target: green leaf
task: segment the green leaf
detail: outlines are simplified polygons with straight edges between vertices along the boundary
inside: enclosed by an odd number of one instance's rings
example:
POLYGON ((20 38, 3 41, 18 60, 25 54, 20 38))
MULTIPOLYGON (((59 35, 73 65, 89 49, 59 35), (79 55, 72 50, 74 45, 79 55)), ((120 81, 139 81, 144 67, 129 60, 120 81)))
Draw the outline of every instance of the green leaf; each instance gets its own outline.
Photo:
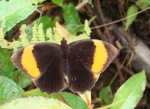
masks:
POLYGON ((0 106, 0 109, 73 109, 71 108, 67 105, 62 102, 55 99, 50 98, 38 97, 29 97, 27 98, 22 98, 14 100, 11 101, 4 104, 0 106))
POLYGON ((55 93, 50 95, 44 92, 42 92, 37 88, 38 89, 34 89, 23 93, 22 96, 23 97, 36 96, 50 97, 53 98, 60 100, 62 100, 62 99, 59 94, 55 93))
POLYGON ((18 84, 21 88, 25 88, 31 84, 32 82, 32 80, 25 74, 18 70, 14 70, 16 71, 9 72, 5 74, 4 73, 0 74, 2 75, 9 78, 10 79, 11 79, 18 84))
POLYGON ((78 41, 79 40, 89 39, 91 37, 89 37, 91 33, 91 30, 89 26, 89 22, 86 20, 85 19, 84 28, 84 32, 76 37, 78 41))
POLYGON ((11 51, 3 48, 0 48, 0 75, 7 76, 11 76, 9 75, 11 71, 12 72, 14 68, 14 67, 10 59, 11 51))
POLYGON ((84 31, 84 26, 85 25, 81 24, 77 23, 79 24, 69 24, 64 27, 73 35, 77 35, 78 31, 79 33, 84 31))
POLYGON ((17 83, 23 88, 24 88, 31 84, 31 79, 24 74, 22 73, 18 70, 16 70, 14 71, 15 68, 10 59, 11 51, 6 49, 0 48, 0 75, 7 77, 10 79, 11 79, 17 83))
POLYGON ((36 96, 50 97, 53 98, 60 100, 62 100, 62 99, 59 94, 55 93, 50 95, 44 92, 42 92, 37 88, 38 89, 34 89, 23 93, 22 96, 23 97, 36 96))
POLYGON ((64 99, 67 103, 68 104, 70 104, 68 105, 74 109, 88 109, 88 107, 84 101, 78 96, 74 94, 66 92, 61 92, 61 94, 64 99))
POLYGON ((63 16, 65 21, 67 25, 66 28, 73 34, 78 33, 76 32, 80 31, 84 29, 84 25, 81 24, 80 21, 78 13, 75 9, 75 8, 73 4, 70 3, 66 5, 63 5, 63 16))
POLYGON ((22 94, 22 97, 35 96, 41 96, 46 97, 50 97, 50 95, 46 94, 48 93, 42 92, 38 89, 32 89, 34 90, 27 91, 22 94))
POLYGON ((104 102, 105 104, 106 105, 111 104, 113 100, 111 96, 110 97, 111 92, 112 94, 110 86, 108 86, 104 88, 100 91, 99 95, 100 101, 104 102))
POLYGON ((90 28, 87 20, 85 20, 84 29, 87 35, 89 36, 91 33, 91 29, 90 28))
POLYGON ((59 5, 57 6, 62 6, 63 2, 63 0, 52 0, 53 3, 59 5))
POLYGON ((0 76, 0 104, 9 100, 16 99, 14 98, 19 98, 24 91, 23 91, 21 87, 16 84, 16 83, 9 79, 3 76, 0 76))
POLYGON ((5 24, 6 24, 4 28, 4 32, 7 32, 8 31, 18 23, 23 20, 27 18, 29 15, 35 11, 37 7, 37 3, 42 1, 44 0, 11 0, 7 1, 4 0, 0 1, 0 26, 2 23, 2 17, 6 18, 5 19, 5 24))
POLYGON ((18 72, 17 78, 16 78, 15 82, 17 82, 20 87, 25 88, 31 84, 32 82, 31 78, 29 77, 25 74, 20 71, 16 70, 16 72, 18 72))
POLYGON ((118 104, 112 107, 111 109, 134 109, 134 108, 137 104, 141 98, 143 94, 144 89, 145 91, 146 82, 146 78, 145 71, 143 71, 141 72, 137 74, 136 74, 130 78, 120 87, 115 96, 113 103, 118 102, 122 100, 124 100, 124 102, 118 104))
POLYGON ((143 10, 144 9, 145 9, 150 6, 150 0, 138 0, 136 3, 137 6, 139 6, 139 8, 143 10))
POLYGON ((47 16, 44 16, 40 18, 40 22, 38 23, 43 23, 43 28, 45 33, 48 28, 52 28, 55 27, 55 22, 59 20, 59 19, 60 18, 56 17, 53 19, 51 19, 51 18, 47 16))
POLYGON ((138 12, 138 8, 136 6, 132 5, 133 6, 130 6, 127 12, 127 17, 129 17, 127 20, 125 25, 126 25, 125 29, 126 31, 133 22, 137 16, 138 15, 133 15, 136 14, 138 12))
POLYGON ((63 15, 64 19, 67 24, 76 24, 80 21, 78 13, 75 9, 74 5, 70 3, 69 4, 65 5, 67 4, 63 5, 63 15))
POLYGON ((66 92, 62 92, 59 94, 56 93, 49 95, 48 94, 44 92, 44 93, 39 90, 40 89, 33 89, 35 90, 28 91, 22 94, 23 97, 34 96, 41 96, 54 98, 60 100, 62 100, 62 96, 64 101, 65 99, 65 103, 66 101, 68 105, 74 109, 88 109, 88 108, 85 102, 78 96, 74 94, 66 92), (61 97, 60 95, 61 93, 61 97))

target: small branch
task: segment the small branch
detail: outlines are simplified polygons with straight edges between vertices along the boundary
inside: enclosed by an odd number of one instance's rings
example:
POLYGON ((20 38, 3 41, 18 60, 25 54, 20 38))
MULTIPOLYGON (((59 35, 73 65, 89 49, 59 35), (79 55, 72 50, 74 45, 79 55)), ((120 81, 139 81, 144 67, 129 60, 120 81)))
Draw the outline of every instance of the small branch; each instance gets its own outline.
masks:
POLYGON ((85 6, 89 1, 90 0, 84 0, 74 8, 77 10, 79 10, 85 6))
POLYGON ((98 26, 94 27, 91 27, 91 29, 101 28, 102 27, 114 24, 125 20, 130 18, 143 12, 149 9, 150 9, 150 7, 149 7, 141 11, 139 11, 139 12, 132 15, 118 20, 108 23, 98 26))
MULTIPOLYGON (((105 24, 105 21, 102 10, 101 11, 101 7, 100 0, 96 0, 95 2, 96 2, 98 10, 99 16, 102 22, 102 24, 105 24)), ((108 37, 104 38, 104 40, 109 40, 107 41, 111 43, 112 41, 110 36, 111 36, 109 32, 107 27, 105 25, 104 27, 106 32, 106 36, 108 37)))

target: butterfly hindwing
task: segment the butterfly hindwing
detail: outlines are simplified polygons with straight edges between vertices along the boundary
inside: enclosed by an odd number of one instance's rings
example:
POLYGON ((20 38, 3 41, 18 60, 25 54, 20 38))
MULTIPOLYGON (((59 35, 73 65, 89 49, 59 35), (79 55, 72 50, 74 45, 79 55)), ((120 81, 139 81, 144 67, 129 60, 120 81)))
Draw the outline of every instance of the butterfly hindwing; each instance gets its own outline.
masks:
POLYGON ((68 56, 69 74, 68 73, 69 81, 69 86, 72 91, 77 92, 84 92, 87 90, 91 90, 91 88, 92 88, 99 77, 100 73, 107 67, 114 58, 115 57, 117 52, 116 48, 112 45, 106 42, 104 42, 97 40, 82 40, 80 41, 76 41, 69 44, 68 52, 68 56))
POLYGON ((53 59, 47 68, 44 72, 42 76, 36 80, 34 81, 36 85, 36 86, 40 88, 42 92, 47 92, 49 94, 53 93, 57 93, 61 91, 63 89, 64 83, 64 76, 62 66, 62 62, 61 58, 62 59, 60 54, 58 53, 53 59))
POLYGON ((74 54, 69 54, 69 58, 68 56, 69 62, 68 60, 69 68, 68 70, 69 74, 68 72, 69 87, 73 92, 82 92, 82 93, 86 91, 87 90, 91 90, 91 85, 92 87, 95 81, 95 79, 93 79, 93 75, 82 63, 74 54))
POLYGON ((12 55, 11 59, 16 67, 24 72, 31 77, 39 89, 43 91, 48 93, 59 92, 63 87, 64 79, 61 60, 61 56, 59 51, 59 47, 57 44, 51 43, 38 43, 40 44, 31 45, 17 51, 12 55), (58 87, 55 86, 57 85, 58 87))

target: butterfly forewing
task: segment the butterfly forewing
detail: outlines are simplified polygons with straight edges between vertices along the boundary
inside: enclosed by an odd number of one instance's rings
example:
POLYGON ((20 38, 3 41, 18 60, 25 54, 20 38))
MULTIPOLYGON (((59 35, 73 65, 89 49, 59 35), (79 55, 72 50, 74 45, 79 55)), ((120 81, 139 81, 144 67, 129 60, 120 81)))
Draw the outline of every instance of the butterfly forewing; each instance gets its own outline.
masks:
POLYGON ((45 92, 49 93, 58 92, 63 88, 64 78, 62 68, 61 58, 58 45, 53 43, 38 43, 40 44, 31 45, 19 50, 12 55, 11 59, 16 67, 24 72, 31 77, 36 84, 39 89, 45 92), (57 88, 56 86, 57 83, 57 88))
POLYGON ((69 44, 68 53, 68 58, 69 72, 68 76, 69 76, 69 88, 75 92, 84 92, 87 90, 91 90, 91 88, 92 88, 99 77, 100 73, 107 67, 114 58, 115 57, 117 52, 116 48, 112 45, 98 40, 83 40, 79 41, 76 41, 69 44))

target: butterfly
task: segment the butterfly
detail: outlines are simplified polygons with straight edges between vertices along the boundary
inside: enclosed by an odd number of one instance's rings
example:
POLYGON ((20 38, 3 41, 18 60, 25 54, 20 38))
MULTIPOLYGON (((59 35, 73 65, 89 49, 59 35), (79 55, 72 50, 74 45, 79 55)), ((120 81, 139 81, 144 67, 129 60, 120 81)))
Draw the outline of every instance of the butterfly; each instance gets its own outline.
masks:
POLYGON ((66 39, 62 37, 61 44, 59 45, 55 43, 47 42, 45 42, 39 43, 27 46, 15 52, 11 57, 11 59, 14 65, 30 77, 31 77, 36 86, 43 92, 45 92, 49 94, 53 93, 57 93, 64 89, 64 83, 67 82, 70 90, 74 92, 79 92, 83 93, 88 90, 91 90, 93 86, 94 86, 100 75, 108 66, 112 61, 115 57, 117 53, 117 49, 112 44, 102 41, 94 39, 88 39, 75 41, 68 44, 66 39))

